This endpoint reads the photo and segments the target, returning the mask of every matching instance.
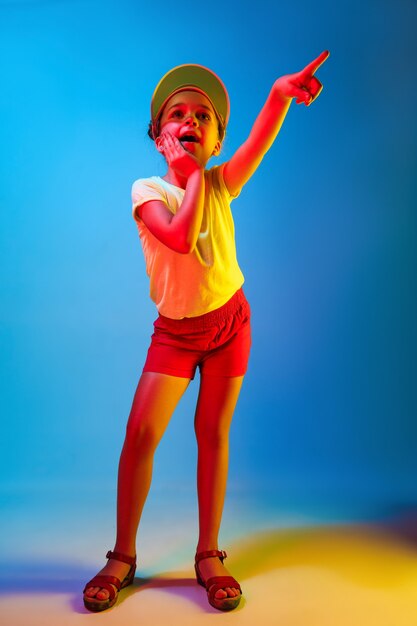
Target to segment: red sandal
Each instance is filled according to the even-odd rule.
[[[235,609],[240,602],[242,595],[242,590],[238,582],[231,576],[215,576],[210,578],[205,581],[203,580],[199,570],[198,563],[203,559],[211,557],[219,557],[222,563],[227,556],[226,552],[223,550],[210,550],[195,554],[195,570],[198,583],[206,588],[210,605],[219,610],[226,611]],[[240,595],[233,597],[228,597],[220,599],[215,597],[215,593],[220,589],[224,589],[227,587],[237,588],[240,592]]]
[[[136,556],[133,557],[125,555],[119,552],[113,552],[109,550],[106,555],[106,559],[114,559],[131,565],[130,569],[127,575],[121,582],[119,578],[114,576],[102,574],[97,575],[88,582],[85,586],[83,592],[85,595],[86,590],[91,587],[100,587],[109,591],[109,598],[100,600],[94,597],[89,598],[84,595],[83,599],[85,607],[91,611],[97,612],[105,610],[111,607],[116,603],[119,591],[133,582],[136,569]],[[113,584],[117,588],[117,592],[114,588]]]

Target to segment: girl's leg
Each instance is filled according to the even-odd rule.
[[[197,547],[197,552],[218,549],[218,536],[223,509],[226,487],[228,468],[228,453],[229,431],[231,422],[244,377],[204,376],[202,373],[195,419],[195,429],[198,446],[198,462],[197,477],[199,512],[199,539]],[[204,580],[212,576],[223,575],[230,575],[219,559],[210,558],[200,561],[199,567]],[[227,588],[217,592],[216,597],[221,598],[238,595],[238,590]]]
[[[159,442],[179,401],[189,384],[190,379],[145,371],[140,378],[133,401],[126,429],[126,435],[119,463],[117,507],[117,534],[114,550],[132,556],[136,554],[136,534],[143,508],[151,483],[154,453]],[[129,570],[129,565],[109,558],[106,566],[98,573],[113,575],[123,580]],[[108,597],[109,591],[97,587],[92,587],[86,590],[86,595],[102,600]]]

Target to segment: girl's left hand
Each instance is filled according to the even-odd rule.
[[[307,107],[315,100],[323,89],[323,84],[313,75],[329,56],[330,52],[326,50],[319,55],[316,59],[309,64],[300,72],[280,77],[274,84],[273,89],[279,97],[286,99],[296,98],[296,104],[304,103]]]

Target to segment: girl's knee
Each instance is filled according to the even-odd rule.
[[[132,446],[142,451],[154,451],[156,448],[163,434],[152,424],[150,424],[142,420],[129,420],[126,429],[125,445]]]
[[[196,425],[195,431],[198,447],[203,448],[218,449],[228,445],[229,437],[229,427],[224,425],[216,424],[209,425],[205,424],[206,425]]]

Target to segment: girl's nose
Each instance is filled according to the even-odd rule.
[[[191,114],[189,114],[185,120],[186,124],[190,124],[197,125],[197,121],[193,115]]]

